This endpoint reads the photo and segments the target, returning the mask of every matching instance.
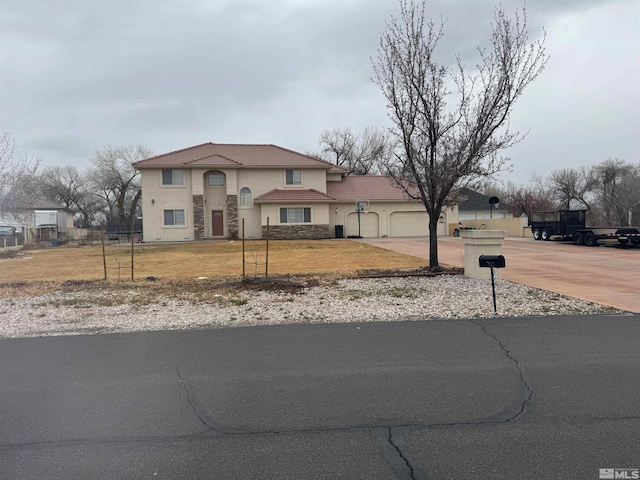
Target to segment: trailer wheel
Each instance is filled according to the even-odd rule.
[[[537,229],[534,229],[532,233],[533,235],[534,240],[540,240],[541,238],[541,234],[540,229],[536,228]]]
[[[589,246],[594,246],[597,244],[597,240],[593,232],[586,232],[584,236],[584,245]]]
[[[640,238],[632,238],[631,240],[632,244],[636,246],[640,245]]]
[[[541,232],[541,239],[545,241],[546,241],[550,240],[550,236],[548,231],[547,229],[543,229]]]
[[[584,241],[584,237],[583,233],[579,232],[575,232],[573,235],[573,238],[574,244],[579,245],[583,245]]]
[[[627,238],[619,238],[618,241],[620,245],[627,245],[629,243],[629,239]]]

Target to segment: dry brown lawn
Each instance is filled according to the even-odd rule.
[[[425,260],[344,239],[339,240],[287,241],[270,241],[269,246],[269,275],[333,274],[348,275],[364,270],[390,270],[415,269],[425,266]],[[215,241],[193,243],[162,245],[136,245],[134,249],[134,278],[138,280],[151,277],[162,279],[185,279],[203,277],[239,277],[242,273],[242,241]],[[0,258],[0,286],[18,282],[85,280],[99,280],[103,278],[103,261],[101,245],[77,247],[62,247],[43,249],[25,250],[12,258]],[[118,264],[122,265],[119,276],[124,281],[130,279],[130,246],[107,246],[106,253],[109,280],[118,280]],[[246,241],[246,272],[247,276],[264,275],[265,241]]]

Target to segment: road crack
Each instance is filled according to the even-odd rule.
[[[382,446],[384,455],[391,467],[396,477],[400,480],[423,480],[427,477],[420,468],[414,465],[408,454],[402,438],[399,434],[394,435],[394,431],[393,427],[376,427],[373,430]]]
[[[524,398],[521,404],[519,411],[509,418],[505,419],[505,423],[515,420],[531,408],[534,392],[526,380],[523,371],[519,362],[511,353],[511,352],[502,342],[498,337],[488,332],[485,326],[480,322],[472,320],[468,320],[469,322],[478,326],[482,329],[483,333],[494,340],[499,346],[506,356],[514,365],[518,372],[520,378],[520,382],[525,392]]]
[[[220,426],[216,425],[214,421],[200,408],[193,394],[189,388],[188,383],[177,366],[176,367],[176,374],[183,391],[186,396],[186,400],[189,406],[202,425],[208,430],[215,433],[223,435],[229,435]]]

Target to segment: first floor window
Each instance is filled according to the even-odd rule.
[[[301,170],[286,170],[286,185],[300,185],[302,184],[301,177],[302,175]]]
[[[295,207],[293,208],[280,208],[280,223],[311,223],[311,207]]]
[[[162,169],[162,185],[184,185],[184,180],[183,171],[179,169]]]
[[[167,226],[181,225],[185,225],[185,214],[184,210],[164,210],[164,225]]]

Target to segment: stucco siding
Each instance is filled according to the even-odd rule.
[[[326,194],[326,171],[319,169],[308,169],[302,171],[302,185],[286,185],[285,174],[285,168],[269,170],[265,169],[243,169],[238,172],[237,188],[247,187],[251,188],[254,198],[275,189],[314,189]]]
[[[193,199],[191,191],[192,181],[187,170],[183,176],[185,185],[177,186],[170,186],[162,185],[162,169],[155,169],[142,171],[142,180],[143,238],[145,242],[162,241],[181,241],[194,239],[193,222]],[[175,210],[184,210],[185,226],[164,226],[164,210]]]
[[[260,239],[262,234],[261,213],[261,206],[255,204],[253,208],[239,208],[238,212],[239,222],[239,229],[238,234],[239,238],[242,238],[242,223],[244,219],[244,229],[245,227],[244,236],[248,239]]]

